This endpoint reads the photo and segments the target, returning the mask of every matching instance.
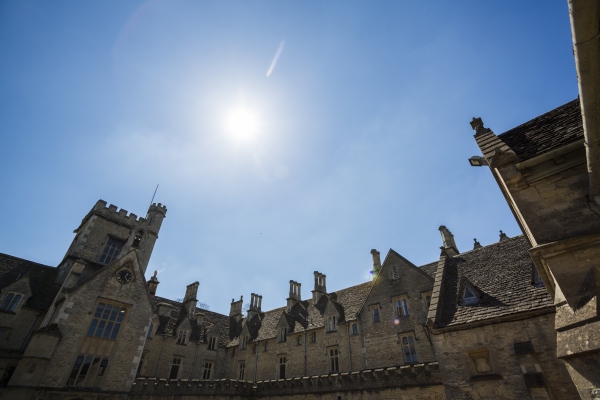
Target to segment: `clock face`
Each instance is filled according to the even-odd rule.
[[[124,284],[131,282],[133,277],[131,271],[128,269],[124,269],[117,272],[116,278],[119,283]]]

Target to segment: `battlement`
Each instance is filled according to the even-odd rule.
[[[362,391],[369,390],[422,388],[442,385],[442,381],[438,362],[433,362],[413,365],[399,366],[333,374],[290,378],[286,379],[259,381],[255,383],[228,379],[205,381],[195,379],[171,380],[156,378],[137,378],[132,389],[132,394],[175,395],[192,395],[197,396],[206,395],[272,396],[311,394],[329,392]]]
[[[163,206],[162,203],[153,203],[150,207],[148,211],[149,213],[154,211],[159,212],[166,216],[167,208],[164,204]]]
[[[134,226],[139,223],[143,222],[145,220],[143,217],[139,217],[133,213],[128,213],[128,211],[124,209],[119,210],[117,206],[111,204],[106,208],[107,202],[103,200],[98,200],[93,209],[94,212],[107,218],[107,219],[111,219],[128,226]],[[166,213],[166,207],[161,207],[161,209],[164,208],[163,214]]]

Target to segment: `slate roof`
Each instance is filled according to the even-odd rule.
[[[497,136],[517,154],[521,161],[524,161],[568,144],[583,139],[583,129],[581,112],[579,99],[576,99],[549,112],[539,116],[525,123],[503,133]]]
[[[370,281],[361,284],[330,293],[326,296],[323,296],[315,306],[312,299],[302,301],[296,304],[286,318],[294,324],[288,332],[292,334],[296,332],[301,332],[307,329],[324,328],[324,319],[322,313],[330,300],[343,317],[342,321],[356,320],[356,316],[365,300],[372,286],[372,282]],[[261,323],[257,333],[253,335],[254,340],[262,340],[275,338],[277,335],[277,326],[282,314],[288,307],[280,307],[260,314]],[[239,338],[232,338],[229,346],[236,346],[239,342]]]
[[[438,265],[438,261],[434,261],[436,262],[429,263],[419,267],[422,271],[426,273],[430,276],[435,279],[435,275],[437,270]]]
[[[532,283],[533,262],[528,252],[529,246],[524,236],[520,235],[500,242],[451,257],[446,263],[442,291],[441,303],[442,311],[439,318],[436,322],[436,327],[448,327],[511,315],[523,312],[553,308],[553,303],[545,287],[535,288]],[[482,296],[477,304],[467,305],[459,305],[461,282],[465,278],[480,292]]]
[[[210,332],[216,324],[220,334],[219,344],[226,345],[229,340],[229,317],[218,313],[198,308],[196,308],[196,312],[201,312],[205,315],[201,324],[199,324],[195,321],[190,321],[192,331],[190,334],[189,339],[193,341],[206,340],[206,333]],[[159,325],[156,330],[156,334],[164,334],[176,337],[176,329],[187,317],[187,313],[181,302],[171,300],[157,296],[152,299],[154,311],[158,314],[158,303],[166,303],[172,306],[170,316],[159,316]]]
[[[0,253],[0,289],[5,287],[28,275],[30,280],[32,295],[26,302],[25,306],[41,311],[47,310],[50,306],[61,286],[54,284],[57,272],[56,268]]]

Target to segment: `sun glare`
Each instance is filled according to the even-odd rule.
[[[244,107],[241,107],[230,111],[226,118],[227,129],[231,135],[240,140],[246,140],[254,136],[258,130],[258,119],[256,113],[251,110]]]

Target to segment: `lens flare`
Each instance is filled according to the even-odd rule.
[[[255,112],[245,107],[240,107],[230,111],[226,118],[227,129],[229,133],[239,140],[246,140],[254,136],[258,130],[258,118]]]

